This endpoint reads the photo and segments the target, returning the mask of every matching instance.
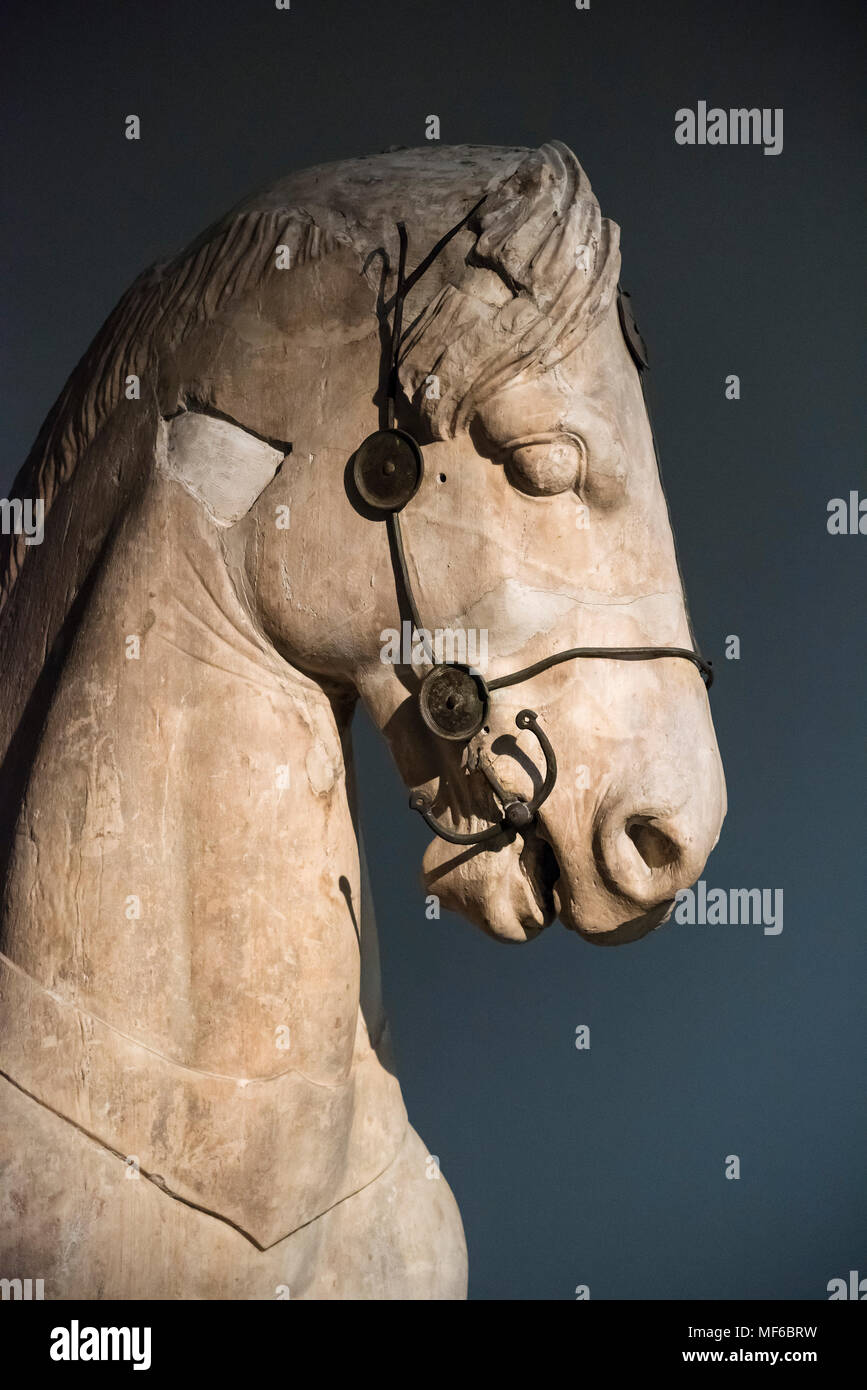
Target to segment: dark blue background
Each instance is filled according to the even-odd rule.
[[[784,889],[785,929],[669,925],[635,946],[598,950],[554,927],[531,947],[499,947],[455,917],[427,922],[417,876],[427,836],[367,719],[356,721],[364,816],[382,940],[384,985],[409,1114],[450,1180],[465,1217],[473,1298],[567,1298],[584,1282],[594,1298],[825,1298],[828,1279],[867,1268],[865,1175],[865,537],[828,536],[827,499],[867,488],[863,440],[864,35],[855,4],[597,0],[583,13],[567,0],[432,0],[426,4],[293,0],[289,13],[261,3],[179,0],[171,4],[7,4],[4,23],[2,490],[10,484],[64,379],[121,293],[143,266],[177,249],[254,187],[298,167],[423,141],[425,116],[440,115],[443,143],[537,144],[558,137],[576,150],[606,213],[623,227],[623,273],[652,353],[655,420],[696,631],[718,670],[712,706],[728,779],[730,814],[704,876],[710,886]],[[769,158],[757,147],[682,148],[674,142],[674,110],[697,105],[784,107],[784,152]],[[141,142],[123,139],[124,116],[142,116]],[[742,400],[724,400],[726,374],[740,374]],[[724,661],[724,638],[741,636],[741,661]],[[574,1050],[575,1027],[591,1025],[591,1051]],[[724,1179],[725,1155],[741,1156],[741,1180]]]

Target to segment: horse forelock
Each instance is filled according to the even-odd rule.
[[[401,376],[407,395],[415,400],[434,438],[449,438],[465,427],[480,404],[528,372],[544,372],[563,359],[591,334],[611,306],[619,276],[619,227],[602,215],[587,178],[573,153],[558,141],[530,152],[516,170],[488,190],[488,196],[471,224],[478,233],[460,282],[445,285],[408,331],[402,348]],[[433,374],[438,378],[439,395],[422,389]],[[491,293],[490,276],[499,280],[504,294]]]

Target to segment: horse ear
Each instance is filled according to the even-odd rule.
[[[203,504],[219,526],[231,526],[247,513],[275,475],[292,446],[276,448],[234,422],[189,409],[169,419],[161,419],[157,447],[157,467],[161,473],[179,482]]]

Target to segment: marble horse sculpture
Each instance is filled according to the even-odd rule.
[[[724,782],[704,684],[694,646],[637,366],[618,299],[619,241],[572,152],[557,142],[537,150],[476,146],[393,151],[294,174],[240,205],[172,261],[145,271],[119,303],[66,385],[16,483],[15,496],[45,501],[44,543],[7,536],[0,569],[1,905],[2,1277],[43,1279],[46,1299],[464,1298],[467,1257],[458,1207],[406,1117],[380,999],[376,933],[357,821],[350,724],[359,699],[383,734],[408,789],[439,827],[423,860],[426,890],[500,940],[528,941],[556,919],[588,940],[610,944],[640,938],[668,915],[676,892],[698,878],[725,815]],[[422,715],[417,690],[438,659],[410,621],[413,656],[386,657],[383,634],[410,620],[409,597],[426,629],[487,634],[485,723],[464,737],[440,737]],[[423,465],[400,516],[403,580],[383,515],[359,500],[353,463],[363,440],[392,424],[416,442]],[[573,647],[649,651],[657,659],[542,660]],[[557,775],[534,810],[545,768],[538,734],[515,719],[527,706],[557,759]],[[515,686],[495,678],[539,663]]]

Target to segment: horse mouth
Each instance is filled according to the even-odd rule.
[[[528,831],[524,837],[524,842],[519,858],[520,866],[542,919],[539,930],[551,924],[557,915],[555,896],[555,887],[560,877],[560,865],[550,843],[535,831]]]

